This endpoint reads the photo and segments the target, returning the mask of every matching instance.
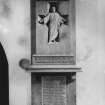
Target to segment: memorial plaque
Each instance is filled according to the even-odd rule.
[[[66,76],[42,76],[42,105],[66,105],[66,99],[67,101],[66,96]]]
[[[74,74],[76,73],[66,73],[68,74],[63,73],[57,74],[58,73],[49,74],[51,73],[44,74],[46,73],[32,73],[32,86],[31,84],[32,91],[32,95],[31,93],[32,99],[32,105],[76,105],[76,83],[75,78],[71,78],[76,75]]]

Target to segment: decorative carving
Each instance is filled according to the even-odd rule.
[[[35,55],[65,55],[74,56],[74,58],[76,53],[75,48],[75,11],[75,0],[31,0],[31,52],[32,56]],[[65,64],[69,62],[71,62],[71,57],[70,60],[64,60],[64,62]],[[43,57],[39,58],[34,57],[37,59],[42,59],[42,58]],[[61,57],[57,57],[60,58],[58,62],[60,62]],[[42,64],[44,62],[41,60]],[[45,60],[47,59],[49,58],[45,58]],[[56,63],[55,60],[54,62]],[[69,63],[72,64],[74,63]],[[63,59],[65,59],[64,57]],[[34,61],[33,59],[32,61]],[[61,62],[63,62],[62,60]],[[74,62],[73,60],[72,62]],[[38,60],[37,61],[38,63]]]
[[[24,69],[25,69],[29,68],[30,64],[30,61],[27,59],[22,59],[21,61],[20,59],[19,66]]]
[[[59,42],[60,39],[59,38],[60,34],[59,36],[60,32],[60,29],[62,25],[63,23],[64,25],[64,21],[67,21],[59,14],[61,13],[57,12],[57,3],[56,2],[52,2],[48,3],[48,5],[49,7],[47,15],[43,16],[42,17],[44,18],[41,18],[40,14],[38,17],[38,22],[41,24],[46,24],[48,28],[48,43],[51,44],[58,42]]]

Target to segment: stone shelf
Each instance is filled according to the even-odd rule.
[[[28,72],[34,72],[39,73],[44,72],[42,73],[46,72],[44,73],[49,72],[50,73],[51,71],[52,73],[55,72],[53,73],[57,72],[55,73],[59,72],[57,73],[62,72],[80,72],[81,70],[81,68],[79,66],[75,65],[45,65],[41,64],[41,65],[38,64],[34,65],[36,64],[32,65],[29,60],[25,59],[24,59],[20,61],[20,67],[24,69]]]

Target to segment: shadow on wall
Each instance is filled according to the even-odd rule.
[[[9,18],[11,14],[11,10],[9,5],[10,5],[8,1],[9,0],[0,0],[0,16],[2,16],[4,18]]]

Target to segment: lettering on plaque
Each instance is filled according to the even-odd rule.
[[[42,76],[42,105],[66,105],[66,76]]]
[[[75,64],[75,60],[74,56],[36,56],[34,55],[32,60],[33,64],[73,64],[71,65]]]

